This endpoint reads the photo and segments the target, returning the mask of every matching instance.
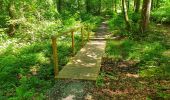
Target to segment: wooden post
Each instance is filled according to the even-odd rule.
[[[72,36],[72,44],[73,56],[75,54],[74,41],[74,31],[71,32]]]
[[[89,25],[87,29],[88,31],[88,42],[90,38],[90,30]]]
[[[59,71],[58,64],[58,60],[57,47],[57,43],[56,42],[57,40],[55,35],[54,34],[51,38],[52,40],[52,44],[53,56],[54,70],[55,79],[57,76]]]
[[[81,27],[81,34],[82,42],[82,46],[84,46],[84,38],[83,27]]]

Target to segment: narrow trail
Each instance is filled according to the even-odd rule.
[[[100,71],[101,64],[101,60],[105,50],[106,41],[104,40],[100,40],[100,38],[104,38],[107,33],[108,27],[105,19],[98,28],[94,36],[94,38],[98,38],[95,40],[91,40],[86,44],[84,48],[81,49],[77,54],[60,72],[58,76],[59,79],[56,82],[54,87],[47,94],[47,98],[50,100],[82,100],[90,98],[88,93],[87,92],[89,89],[94,87],[95,85],[95,81],[87,81],[90,80],[96,80]],[[79,80],[74,80],[74,79],[78,79]]]
[[[97,38],[105,38],[105,36],[109,34],[108,32],[109,28],[107,23],[107,19],[104,19],[101,24],[98,28],[96,32],[94,37]]]

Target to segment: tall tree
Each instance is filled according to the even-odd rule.
[[[142,15],[141,29],[142,32],[145,32],[148,28],[150,16],[151,5],[151,1],[153,0],[144,0],[143,3],[142,12],[141,16]]]
[[[135,0],[134,4],[135,2],[135,13],[138,13],[140,8],[140,0]]]
[[[125,0],[122,0],[123,13],[125,22],[126,23],[126,27],[129,31],[130,27],[130,24],[128,15],[127,11],[126,2]]]

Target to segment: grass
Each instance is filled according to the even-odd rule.
[[[152,15],[152,20],[156,22],[165,23],[170,23],[170,16],[169,12],[170,14],[169,8],[170,10],[169,4],[170,6],[169,0],[168,0],[163,4],[162,5],[162,6],[156,9],[151,13]]]
[[[36,98],[44,98],[44,96],[45,92],[53,86],[54,82],[52,55],[51,41],[50,40],[46,40],[42,42],[28,43],[22,43],[18,44],[19,41],[18,41],[14,39],[10,41],[6,41],[6,46],[4,42],[3,45],[4,45],[2,48],[0,52],[1,57],[0,58],[0,76],[1,80],[0,83],[2,84],[0,87],[2,91],[0,92],[1,98],[2,99],[4,99],[8,97],[13,97],[10,99],[23,99],[35,97]],[[64,38],[59,38],[58,41],[59,65],[60,69],[67,63],[69,59],[72,55],[71,40],[71,36],[68,36]],[[81,36],[76,34],[75,38],[76,52],[81,48]]]
[[[151,76],[155,74],[152,74],[158,70],[161,70],[163,65],[168,65],[168,58],[166,56],[162,55],[164,51],[166,51],[167,50],[165,46],[159,42],[157,41],[135,41],[127,39],[124,39],[120,41],[108,41],[107,44],[106,49],[107,57],[111,57],[115,59],[132,60],[138,62],[138,66],[144,70],[148,70]],[[147,73],[145,71],[143,75],[141,71],[141,75],[145,76],[146,75],[147,77]],[[153,73],[150,72],[153,71]],[[158,73],[160,74],[159,71]],[[156,70],[153,70],[154,69]]]
[[[24,99],[33,97],[37,98],[42,97],[43,99],[45,91],[49,89],[53,86],[54,82],[53,67],[52,63],[51,41],[48,41],[48,40],[43,42],[30,44],[23,46],[18,49],[17,45],[14,43],[11,44],[1,51],[0,64],[0,68],[1,88],[2,91],[0,93],[2,99],[8,97],[12,97],[12,99]],[[71,39],[65,39],[61,40],[60,40],[58,44],[59,62],[60,69],[66,64],[71,56],[72,52],[71,45]],[[81,41],[80,36],[76,36],[76,53],[81,47]]]

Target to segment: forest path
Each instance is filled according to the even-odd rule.
[[[59,79],[75,79],[92,80],[96,80],[98,76],[100,69],[101,65],[101,61],[102,57],[105,52],[106,41],[103,38],[107,35],[107,31],[108,29],[106,21],[104,20],[100,26],[98,27],[97,31],[94,36],[95,40],[91,40],[75,55],[76,56],[72,58],[66,66],[65,65],[61,71],[60,71],[58,76],[56,77]]]
[[[96,80],[100,71],[101,63],[101,59],[105,51],[105,49],[106,41],[103,39],[107,33],[108,27],[106,23],[106,20],[108,19],[104,19],[100,26],[98,28],[95,34],[91,40],[77,53],[75,57],[73,57],[67,65],[60,71],[54,86],[47,94],[47,99],[50,100],[81,100],[90,98],[90,94],[86,93],[89,88],[94,88],[95,84],[95,81],[90,81],[92,80]]]

